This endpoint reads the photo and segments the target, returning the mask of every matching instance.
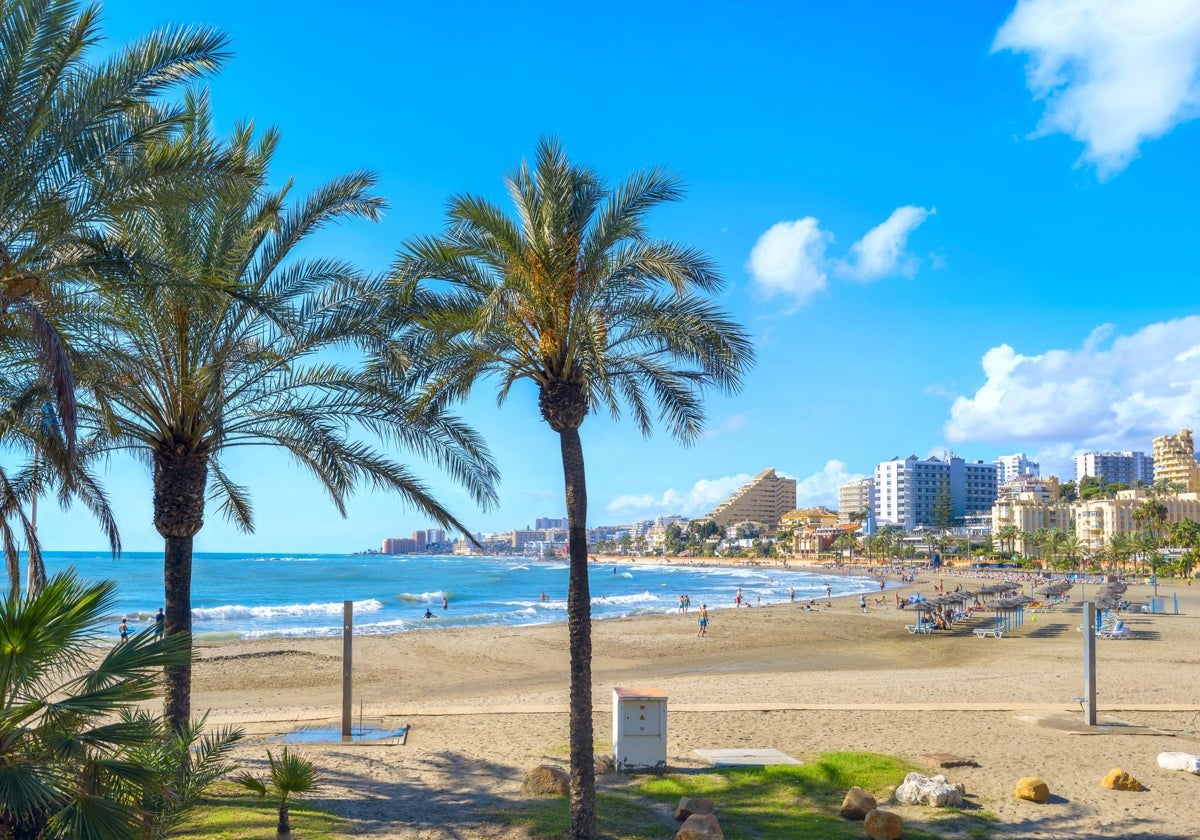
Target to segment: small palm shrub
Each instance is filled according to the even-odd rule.
[[[275,800],[278,810],[277,837],[291,837],[288,800],[290,795],[310,793],[322,782],[312,762],[294,753],[285,746],[278,760],[268,749],[269,778],[265,781],[246,772],[236,777],[235,781],[254,792],[264,799],[270,796]]]

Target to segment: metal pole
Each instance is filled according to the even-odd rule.
[[[1095,604],[1091,602],[1084,602],[1084,703],[1085,725],[1096,726],[1096,642],[1095,619]]]
[[[352,740],[352,677],[353,619],[353,600],[344,600],[343,646],[342,699],[342,721],[341,734],[343,742]]]

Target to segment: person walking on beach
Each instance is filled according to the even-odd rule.
[[[864,615],[868,612],[867,602],[865,594],[860,594],[860,607]]]
[[[739,587],[735,596],[735,608],[740,607],[743,598],[742,593],[742,589]]]
[[[118,626],[120,644],[126,643],[128,638],[128,627],[126,618],[122,618]]]
[[[702,604],[702,605],[698,612],[698,617],[699,627],[697,637],[701,637],[706,636],[706,631],[708,619],[706,604]]]
[[[155,617],[154,636],[155,640],[163,638],[165,628],[165,618],[164,609],[160,607]]]
[[[827,584],[825,588],[826,588],[827,600],[827,606],[831,606],[831,585]]]
[[[683,605],[684,613],[687,614],[690,610],[690,595],[684,594],[684,600]]]
[[[795,601],[795,591],[794,587],[790,589],[790,600],[793,604]]]
[[[680,594],[679,601],[678,612],[683,613],[685,612],[685,596]]]

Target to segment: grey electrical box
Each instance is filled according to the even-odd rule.
[[[619,772],[662,772],[666,770],[667,708],[667,693],[659,688],[631,688],[615,687],[613,691],[614,700],[613,723],[614,765]]]

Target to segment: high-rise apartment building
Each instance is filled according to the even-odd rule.
[[[1139,451],[1122,451],[1120,452],[1092,452],[1080,453],[1075,456],[1076,476],[1077,481],[1089,476],[1101,478],[1105,484],[1116,482],[1121,482],[1132,486],[1137,482],[1151,484],[1154,480],[1154,459]]]
[[[851,516],[861,513],[869,513],[873,511],[875,504],[875,480],[871,478],[864,478],[851,481],[839,488],[838,498],[839,502],[837,520],[839,524],[847,524],[853,521]]]
[[[1153,439],[1153,474],[1154,482],[1167,481],[1177,485],[1182,492],[1200,492],[1200,464],[1196,461],[1192,429],[1183,429],[1176,435],[1164,435]]]
[[[999,487],[1004,487],[1024,476],[1040,476],[1040,466],[1038,462],[1032,461],[1024,452],[1001,456],[992,462],[997,467],[997,481]]]
[[[1111,544],[1112,537],[1117,534],[1132,534],[1143,527],[1134,514],[1147,496],[1146,491],[1139,489],[1118,491],[1115,499],[1099,499],[1075,502],[1072,506],[1075,522],[1075,532],[1079,545],[1090,551],[1098,550]],[[1155,500],[1165,508],[1165,524],[1169,526],[1184,520],[1200,521],[1200,501],[1195,493],[1186,493],[1173,496],[1161,496]]]
[[[922,460],[913,455],[904,460],[896,459],[878,464],[875,471],[875,519],[877,525],[897,525],[908,531],[920,526],[932,526],[939,491],[943,484],[948,485],[955,518],[990,511],[997,494],[997,466],[977,460],[971,464],[954,454],[943,458],[933,457]]]
[[[724,527],[744,522],[760,522],[767,531],[775,531],[783,514],[797,508],[796,480],[778,476],[772,467],[763,471],[705,517]]]

